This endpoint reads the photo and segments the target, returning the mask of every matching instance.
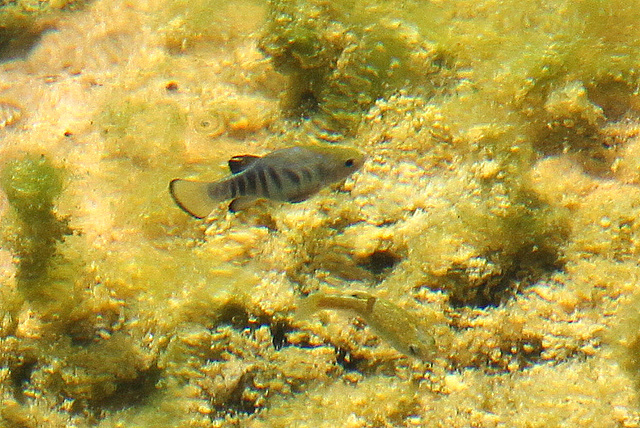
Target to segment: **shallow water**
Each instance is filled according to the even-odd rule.
[[[19,22],[33,39],[9,43],[0,78],[1,128],[2,187],[0,194],[0,419],[5,426],[369,426],[592,426],[637,426],[637,313],[639,174],[636,109],[637,5],[620,1],[611,3],[554,1],[541,6],[519,2],[295,1],[102,1],[69,11],[54,2]],[[172,203],[167,184],[178,176],[212,181],[228,174],[226,161],[236,154],[262,155],[293,144],[350,144],[368,153],[364,168],[344,181],[299,204],[261,202],[237,214],[220,205],[206,222],[192,219]],[[436,354],[432,361],[420,361],[399,353],[360,317],[327,309],[301,321],[293,316],[300,298],[320,290],[347,294],[364,290],[418,319],[435,338]],[[6,174],[16,165],[27,174]],[[49,167],[27,171],[41,160]]]

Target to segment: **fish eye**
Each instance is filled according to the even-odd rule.
[[[353,158],[349,158],[351,159],[346,160],[344,164],[347,167],[352,167],[354,165],[355,161]]]
[[[419,348],[415,344],[411,344],[409,345],[408,346],[409,352],[414,356],[419,356]]]

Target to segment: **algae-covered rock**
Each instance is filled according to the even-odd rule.
[[[235,42],[248,36],[254,31],[261,21],[264,10],[262,2],[258,0],[242,0],[233,2],[216,0],[198,0],[194,1],[178,0],[169,0],[158,3],[156,19],[159,30],[163,37],[166,46],[172,53],[183,53],[198,47],[210,48],[211,44]]]
[[[12,243],[19,258],[18,281],[24,292],[32,298],[49,296],[50,291],[44,291],[54,279],[50,276],[55,268],[57,244],[61,242],[64,236],[71,233],[66,221],[57,216],[54,209],[55,200],[59,197],[63,187],[63,171],[55,166],[44,156],[27,156],[22,159],[12,160],[5,164],[2,171],[1,184],[4,191],[19,220],[14,227],[13,234],[7,237]]]
[[[27,59],[2,64],[2,98],[20,100],[21,121],[1,129],[3,167],[0,212],[5,245],[0,250],[0,426],[435,426],[638,426],[638,246],[637,65],[640,49],[637,5],[620,0],[530,2],[493,0],[448,2],[355,0],[235,0],[157,1],[98,0],[54,25]],[[358,173],[299,204],[262,203],[234,214],[221,204],[206,221],[194,221],[174,205],[166,187],[177,176],[210,181],[228,174],[227,160],[236,155],[257,155],[320,138],[350,138],[350,144],[366,152],[368,160]],[[329,287],[347,296],[360,289],[418,317],[432,331],[436,354],[427,362],[401,355],[361,317],[326,308],[303,322],[295,316],[301,297]]]
[[[403,21],[384,14],[376,14],[377,10],[372,1],[356,6],[351,2],[281,1],[275,0],[270,2],[270,11],[267,28],[261,42],[261,48],[272,57],[276,67],[291,78],[284,105],[294,115],[304,115],[317,121],[320,127],[333,132],[353,134],[363,115],[379,97],[389,96],[399,89],[408,87],[426,96],[433,94],[437,85],[440,57],[433,44],[423,38],[417,30]]]
[[[13,2],[4,2],[0,6],[0,55],[11,57],[21,53],[35,42],[39,35],[51,25],[49,21],[60,16],[63,11],[80,9],[89,1],[85,0],[61,0],[41,1],[21,0]]]
[[[11,204],[16,210],[17,214],[25,221],[32,216],[48,216],[47,220],[51,221],[54,200],[59,196],[62,190],[62,171],[52,165],[48,158],[43,156],[28,156],[20,160],[14,160],[9,162],[4,166],[2,176],[2,186]]]
[[[184,150],[183,136],[186,124],[186,119],[180,109],[175,103],[167,102],[153,104],[135,99],[117,100],[114,105],[108,106],[104,116],[104,132],[107,138],[107,152],[109,156],[129,158],[134,163],[144,165],[158,160],[172,152]]]

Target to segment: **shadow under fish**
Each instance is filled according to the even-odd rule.
[[[232,199],[229,208],[232,212],[241,210],[261,198],[285,202],[300,202],[318,192],[321,188],[344,179],[364,165],[365,155],[355,148],[340,146],[329,146],[311,145],[284,148],[270,153],[262,157],[251,155],[234,156],[228,162],[232,175],[215,182],[204,182],[181,179],[175,179],[170,182],[170,193],[177,205],[186,212],[197,218],[206,218],[220,202]]]

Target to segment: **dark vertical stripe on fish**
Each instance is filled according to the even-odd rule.
[[[306,181],[310,183],[313,181],[313,177],[312,173],[309,169],[305,167],[306,168],[301,168],[301,171]]]
[[[323,166],[321,165],[316,165],[313,170],[316,175],[316,176],[321,182],[322,178],[327,176],[328,175]]]
[[[245,172],[245,176],[247,180],[247,194],[250,195],[256,195],[257,184],[256,181],[256,174],[254,170],[250,169]]]
[[[238,186],[238,191],[240,196],[245,196],[246,194],[246,185],[245,181],[246,177],[242,175],[241,175],[237,177],[236,178]]]
[[[276,170],[271,166],[267,167],[267,171],[271,179],[278,191],[282,191],[282,182]]]
[[[262,195],[268,198],[270,196],[269,192],[267,179],[264,167],[260,166],[257,170],[258,177],[261,185],[262,191]]]
[[[301,179],[299,175],[294,171],[290,169],[283,169],[283,172],[291,182],[297,186],[301,185],[300,184]]]
[[[231,193],[231,199],[233,199],[236,197],[237,193],[237,188],[236,181],[238,180],[233,179],[229,181],[229,182]]]
[[[207,185],[207,194],[209,198],[213,200],[217,200],[218,199],[217,188],[217,183],[214,182]]]

